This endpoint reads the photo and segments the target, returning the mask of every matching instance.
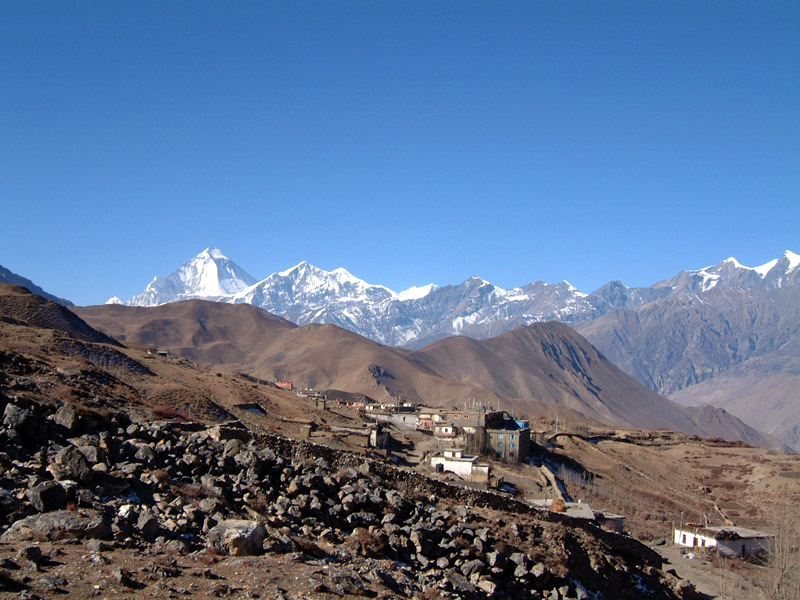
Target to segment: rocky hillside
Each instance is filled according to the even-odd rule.
[[[45,598],[131,595],[213,597],[338,598],[356,596],[407,598],[448,596],[456,598],[691,598],[692,585],[660,570],[660,557],[634,540],[488,492],[468,490],[347,452],[279,436],[224,412],[200,411],[196,405],[176,404],[154,390],[180,390],[191,380],[202,395],[216,397],[232,410],[254,393],[271,397],[263,406],[278,408],[268,385],[251,380],[208,372],[190,363],[161,358],[144,359],[145,353],[117,347],[113,349],[131,361],[100,365],[88,355],[61,352],[67,339],[96,348],[102,344],[80,341],[59,330],[44,330],[19,323],[0,323],[0,593]],[[191,410],[199,417],[189,421],[177,409]],[[132,367],[147,360],[153,365],[146,372]]]

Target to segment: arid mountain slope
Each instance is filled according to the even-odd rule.
[[[598,354],[594,348],[567,326],[555,323],[529,325],[491,340],[477,341],[466,338],[447,339],[415,352],[384,346],[333,325],[311,325],[298,328],[250,306],[190,301],[148,308],[135,308],[109,305],[75,309],[84,318],[113,335],[173,352],[207,365],[244,372],[266,379],[291,379],[298,385],[321,389],[334,389],[363,394],[379,400],[402,398],[437,405],[459,405],[471,399],[493,406],[501,405],[521,414],[551,414],[558,411],[604,423],[631,426],[660,427],[700,434],[705,433],[686,410],[637,383]],[[747,443],[771,446],[777,445],[734,419],[723,438],[741,439],[744,430]],[[721,423],[732,417],[720,415]]]
[[[684,389],[671,396],[678,403],[693,407],[700,403],[707,403],[714,406],[721,407],[762,431],[767,432],[796,450],[800,450],[800,419],[797,414],[800,410],[800,371],[776,373],[765,377],[753,374],[752,370],[763,372],[763,359],[754,358],[717,377],[704,382]]]
[[[710,403],[724,408],[736,416],[797,448],[797,432],[800,427],[800,394],[791,383],[800,373],[800,286],[786,286],[772,290],[711,289],[700,295],[690,294],[663,299],[632,310],[619,310],[575,327],[615,364],[650,387],[684,404]]]
[[[0,318],[10,322],[16,322],[35,327],[61,330],[69,333],[75,338],[86,341],[118,345],[118,343],[107,336],[93,329],[72,312],[62,305],[35,294],[24,287],[9,283],[0,283]]]
[[[594,421],[618,424],[669,428],[692,433],[700,432],[682,408],[660,396],[625,374],[603,357],[583,338],[566,325],[554,321],[522,327],[497,337],[479,341],[466,338],[448,338],[414,353],[413,358],[445,378],[490,389],[521,404],[534,401],[538,398],[554,398],[558,404],[566,406]]]

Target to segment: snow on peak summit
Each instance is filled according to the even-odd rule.
[[[169,275],[155,277],[143,292],[123,303],[133,306],[151,306],[193,298],[214,298],[239,292],[256,283],[255,279],[221,252],[218,248],[209,247],[181,265],[178,269]]]
[[[791,271],[797,268],[800,264],[800,255],[797,254],[788,250],[786,250],[781,258],[786,258],[788,262],[788,267],[787,271]]]
[[[219,248],[213,247],[208,247],[199,254],[197,258],[207,256],[214,259],[229,259]]]
[[[770,271],[777,265],[779,259],[774,259],[762,265],[753,268],[753,270],[763,279],[767,274]]]
[[[741,268],[748,268],[750,267],[746,267],[739,262],[736,258],[731,256],[724,260],[723,260],[721,264],[724,263],[731,263],[734,267]]]
[[[399,300],[414,300],[423,298],[429,295],[433,291],[439,287],[432,283],[431,283],[423,286],[413,286],[396,294]]]
[[[558,283],[533,282],[519,287],[503,289],[479,277],[471,277],[460,284],[441,287],[432,284],[410,287],[398,293],[384,286],[370,284],[342,268],[326,271],[305,261],[257,282],[215,247],[208,247],[169,275],[156,277],[142,293],[123,304],[149,306],[196,298],[254,305],[301,325],[312,323],[333,323],[381,343],[416,347],[454,333],[480,338],[538,321],[556,320],[573,323],[589,320],[616,308],[630,309],[670,296],[685,294],[703,295],[714,288],[773,289],[800,283],[800,255],[787,250],[781,257],[755,268],[745,266],[733,257],[703,269],[687,270],[647,288],[629,288],[619,282],[608,284],[588,296],[565,280]],[[108,302],[121,302],[117,297]]]

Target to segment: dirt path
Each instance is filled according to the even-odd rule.
[[[678,576],[689,581],[694,584],[697,590],[715,600],[741,600],[745,598],[756,600],[763,598],[762,594],[744,577],[732,568],[721,568],[713,566],[710,562],[701,555],[694,555],[696,558],[688,558],[680,552],[688,549],[677,545],[652,546],[665,560],[663,571],[674,569]]]

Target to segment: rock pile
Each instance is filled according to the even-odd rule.
[[[658,560],[642,544],[560,518],[547,518],[521,503],[492,506],[492,497],[456,489],[388,465],[367,461],[354,455],[274,436],[256,436],[240,425],[207,426],[166,422],[134,422],[123,412],[110,413],[103,422],[88,422],[72,405],[53,406],[0,395],[0,543],[51,540],[102,540],[117,548],[159,548],[173,554],[208,553],[219,557],[290,553],[322,560],[338,568],[336,577],[319,586],[339,596],[359,595],[378,584],[400,598],[434,593],[444,597],[546,598],[550,599],[690,597],[691,590],[676,594],[677,582],[660,571]],[[120,586],[131,579],[120,569]]]

